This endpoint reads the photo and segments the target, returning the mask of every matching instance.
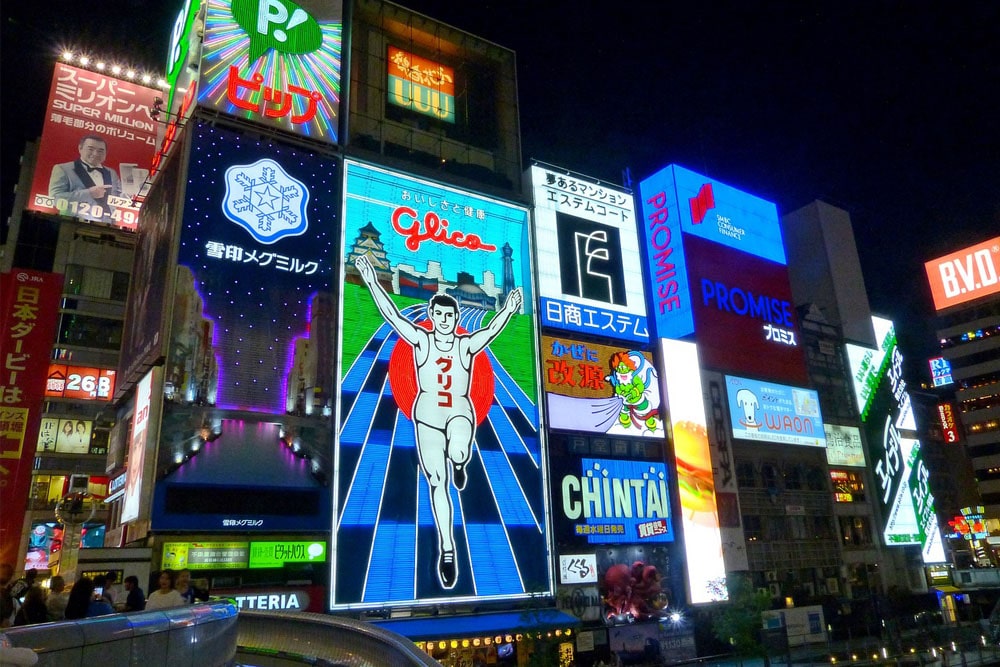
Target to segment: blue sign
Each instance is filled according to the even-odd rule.
[[[946,386],[953,383],[952,369],[949,361],[943,357],[929,358],[929,363],[934,387]]]
[[[673,170],[683,232],[785,265],[786,261],[777,209],[774,204],[678,166],[667,167]]]
[[[674,180],[673,167],[669,166],[643,180],[639,188],[643,223],[639,225],[646,256],[648,310],[654,321],[656,337],[665,338],[682,338],[694,332],[694,320],[684,250],[681,235],[681,218]]]
[[[726,375],[726,382],[733,438],[779,443],[822,447],[827,447],[817,391]]]

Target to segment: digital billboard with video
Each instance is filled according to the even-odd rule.
[[[935,309],[939,311],[957,305],[1000,292],[1000,236],[999,236],[925,263],[925,269],[930,286]]]
[[[664,435],[659,380],[651,353],[627,348],[602,345],[567,338],[543,336],[541,353],[542,369],[550,428],[662,439]]]
[[[535,205],[535,232],[539,256],[538,269],[541,325],[549,328],[641,343],[650,341],[647,326],[644,284],[639,249],[634,201],[631,193],[591,179],[570,175],[566,171],[535,165],[529,170]]]
[[[150,165],[157,147],[157,124],[149,115],[158,91],[138,84],[56,62],[33,180],[26,205],[27,209],[43,213],[55,213],[93,222],[100,222],[132,230],[137,228],[139,205],[132,200],[140,191],[150,173]]]
[[[727,375],[726,380],[731,422],[734,437],[740,439],[819,447],[826,447],[826,440],[817,391]]]
[[[903,374],[903,356],[897,346],[893,322],[873,316],[872,320],[878,349],[868,349],[853,345],[846,346],[868,448],[868,459],[872,464],[876,482],[876,496],[883,519],[882,531],[886,545],[920,544],[924,563],[944,562],[945,556],[934,501],[929,484],[930,473],[923,460],[913,410]]]
[[[197,104],[256,123],[298,134],[320,141],[336,143],[340,110],[343,33],[343,10],[341,1],[301,0],[207,0]]]
[[[199,123],[193,126],[192,153],[201,157],[190,162],[169,326],[171,334],[164,371],[164,411],[156,465],[157,479],[153,519],[156,529],[249,530],[325,530],[329,524],[329,478],[332,468],[332,420],[335,353],[332,286],[333,252],[338,216],[335,204],[338,167],[334,161],[303,150]]]
[[[331,603],[334,607],[432,603],[446,599],[527,597],[552,589],[547,546],[544,447],[539,431],[539,385],[528,216],[526,208],[349,160],[345,165],[344,258],[338,445]]]
[[[684,240],[691,284],[696,333],[704,367],[796,384],[805,384],[808,380],[798,315],[793,300],[787,270],[784,265],[752,255],[700,238],[688,236]]]

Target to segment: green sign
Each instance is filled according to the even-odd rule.
[[[249,568],[280,568],[286,563],[326,562],[326,543],[322,541],[296,541],[294,542],[252,542],[250,546]]]
[[[242,569],[247,567],[248,555],[248,542],[196,542],[194,543],[164,543],[163,548],[163,556],[161,566],[164,569]]]

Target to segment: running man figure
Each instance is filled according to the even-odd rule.
[[[380,284],[370,260],[364,255],[357,258],[355,265],[368,288],[381,315],[402,339],[412,345],[417,383],[417,392],[411,412],[415,425],[416,445],[420,465],[429,485],[432,509],[438,535],[438,577],[443,588],[453,589],[458,577],[453,528],[453,509],[449,485],[449,461],[451,465],[451,480],[458,491],[464,490],[467,480],[466,466],[471,458],[473,437],[477,420],[469,394],[474,356],[485,349],[501,332],[523,303],[520,287],[510,293],[503,307],[485,327],[471,333],[457,334],[459,310],[457,301],[452,296],[437,294],[430,299],[426,312],[432,328],[428,330],[414,324],[401,313]]]

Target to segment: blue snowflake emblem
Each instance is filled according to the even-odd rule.
[[[272,244],[285,237],[302,235],[308,228],[306,207],[309,199],[309,191],[303,183],[291,176],[275,161],[266,158],[249,165],[234,165],[228,168],[225,175],[226,192],[223,210],[226,218],[242,227],[261,244]]]

